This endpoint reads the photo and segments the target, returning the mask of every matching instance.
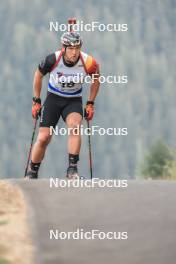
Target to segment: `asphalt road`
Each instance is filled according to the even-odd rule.
[[[34,245],[36,249],[35,264],[174,264],[176,257],[176,183],[165,181],[128,181],[128,188],[57,188],[49,188],[49,180],[40,180],[34,181],[16,180],[15,182],[21,187],[24,192],[28,205],[28,220],[30,224]],[[50,230],[62,232],[75,231],[82,228],[83,232],[94,230],[99,230],[106,233],[110,231],[123,232],[127,232],[128,239],[107,240],[109,239],[101,240],[97,239],[93,240],[72,240],[50,239]]]

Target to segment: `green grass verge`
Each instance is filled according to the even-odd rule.
[[[9,264],[11,263],[5,260],[1,259],[0,259],[0,264]]]
[[[0,225],[4,225],[8,223],[8,220],[0,220]],[[0,264],[1,264],[1,263],[0,262]]]

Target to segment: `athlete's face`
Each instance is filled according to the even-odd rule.
[[[80,46],[70,47],[72,46],[66,48],[65,57],[66,61],[73,63],[77,61],[78,58],[80,53],[80,48],[81,50]]]

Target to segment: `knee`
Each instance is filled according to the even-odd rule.
[[[67,127],[70,128],[79,128],[81,124],[82,120],[82,117],[78,114],[72,115],[72,114],[66,119]]]
[[[38,140],[37,138],[37,143],[42,147],[46,147],[49,143],[51,139],[51,136],[46,134],[46,136],[44,133],[43,135],[39,135]]]
[[[76,129],[74,128],[79,128],[81,124],[80,123],[78,120],[70,120],[67,125],[68,125],[69,128]]]
[[[77,120],[70,120],[67,124],[69,132],[69,135],[77,135],[78,136],[79,135],[80,127],[81,123]]]

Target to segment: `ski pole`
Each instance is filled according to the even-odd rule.
[[[33,143],[34,138],[37,124],[38,118],[38,114],[36,118],[35,118],[33,131],[31,141],[29,152],[26,166],[24,177],[26,177],[27,172],[29,164],[29,162],[31,154]]]
[[[93,174],[92,161],[92,154],[91,147],[91,143],[90,132],[88,135],[88,141],[89,155],[89,162],[90,174],[91,180],[93,178]],[[90,131],[90,127],[89,122],[90,121],[86,120],[87,121],[87,125],[88,131]]]

